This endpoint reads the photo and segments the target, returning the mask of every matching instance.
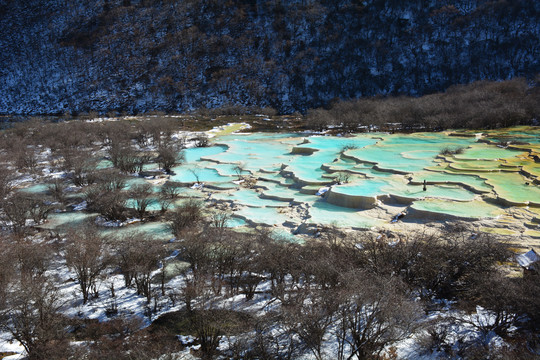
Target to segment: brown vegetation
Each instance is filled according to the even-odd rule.
[[[334,125],[348,132],[368,131],[374,126],[378,129],[388,131],[437,131],[454,128],[489,129],[518,125],[529,124],[540,116],[540,99],[536,84],[532,89],[524,78],[498,82],[480,81],[466,85],[460,85],[449,88],[446,92],[427,95],[418,98],[408,97],[377,97],[335,102],[329,109],[316,109],[308,111],[306,123],[308,127],[318,130]]]

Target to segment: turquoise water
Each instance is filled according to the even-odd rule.
[[[97,167],[98,170],[103,169],[111,168],[114,167],[113,163],[111,161],[107,160],[102,160],[98,162]]]
[[[510,204],[540,206],[540,186],[534,182],[540,172],[533,156],[528,151],[535,151],[539,134],[522,130],[493,133],[492,137],[513,135],[522,139],[529,139],[536,144],[522,150],[511,150],[483,143],[477,143],[475,138],[448,136],[444,133],[390,134],[364,134],[348,137],[301,134],[274,134],[256,133],[244,135],[234,134],[217,138],[213,147],[184,149],[185,162],[174,168],[169,180],[187,186],[179,188],[180,198],[172,206],[178,206],[190,197],[229,201],[224,205],[233,215],[227,226],[234,227],[256,224],[278,226],[286,223],[291,228],[305,221],[319,224],[366,228],[388,223],[388,219],[381,220],[389,210],[383,206],[410,207],[418,213],[432,214],[463,215],[467,218],[491,217]],[[80,213],[52,214],[48,225],[52,227],[75,223],[94,216]],[[163,225],[138,224],[125,227],[131,229],[139,228],[154,234],[168,234]],[[242,176],[250,176],[254,188],[245,188],[246,184],[233,183],[239,178],[235,168],[239,165],[244,169]],[[33,193],[47,193],[47,184],[37,184],[22,190]],[[135,185],[152,183],[144,179],[132,177],[127,180],[126,192]],[[331,192],[325,198],[313,195],[323,186],[332,186]],[[441,156],[441,150],[464,148],[463,154]],[[156,193],[148,209],[154,211],[160,209]],[[198,181],[206,185],[201,191],[187,188]],[[163,181],[158,179],[151,185],[154,192],[160,191]],[[360,207],[370,209],[359,211],[342,206]],[[100,166],[107,167],[111,164],[101,160]],[[134,207],[133,200],[128,200],[127,207]],[[500,205],[483,202],[488,198]],[[425,179],[428,183],[426,190],[421,186]],[[147,168],[155,168],[156,164],[149,164]],[[342,184],[336,185],[338,177]]]
[[[441,200],[432,199],[428,200],[422,200],[414,202],[411,207],[414,209],[442,214],[449,214],[457,217],[472,218],[493,218],[503,213],[502,209],[498,206],[492,205],[482,201],[460,202],[450,202]]]
[[[136,234],[143,234],[153,239],[162,241],[167,240],[174,238],[168,223],[160,222],[149,222],[147,223],[139,223],[131,224],[126,226],[114,228],[103,228],[101,232],[105,237],[109,237],[112,239],[118,239],[124,236],[128,236]]]
[[[388,193],[397,195],[398,196],[412,199],[431,198],[440,198],[457,201],[469,201],[474,199],[476,195],[472,192],[458,186],[448,185],[427,185],[425,192],[422,185],[407,185],[399,188],[386,188]]]
[[[458,154],[454,155],[454,158],[459,159],[480,159],[493,160],[498,159],[509,158],[513,157],[522,153],[523,152],[498,147],[494,145],[482,144],[475,144],[465,150],[462,154]]]
[[[413,175],[412,181],[418,183],[422,183],[425,179],[428,183],[431,182],[462,183],[470,186],[480,191],[484,192],[490,192],[493,188],[487,184],[486,185],[485,179],[483,179],[478,176],[444,172],[424,171]]]
[[[297,146],[301,147],[317,149],[321,151],[327,151],[336,154],[343,150],[343,148],[347,147],[352,148],[350,147],[362,148],[368,145],[375,144],[378,140],[370,137],[362,136],[347,137],[325,136],[311,136],[305,139],[310,142],[303,144]]]
[[[67,230],[67,229],[79,227],[86,222],[93,222],[97,215],[98,214],[88,213],[79,211],[73,212],[65,212],[53,213],[49,214],[48,218],[46,223],[41,226],[42,228],[53,229],[59,231]]]
[[[157,211],[161,210],[161,206],[158,200],[159,199],[150,199],[150,202],[146,209],[146,211]],[[136,208],[137,205],[135,200],[133,199],[128,199],[126,202],[126,207],[131,208]]]
[[[194,162],[200,161],[201,157],[205,157],[214,155],[225,152],[228,148],[224,146],[210,146],[212,147],[192,148],[186,149],[182,151],[184,155],[184,160],[189,163]]]
[[[227,221],[226,223],[226,227],[232,228],[237,227],[244,226],[246,225],[246,221],[243,219],[231,216]]]
[[[262,207],[266,206],[273,207],[282,207],[287,205],[280,201],[268,199],[261,198],[259,194],[253,190],[241,188],[235,191],[234,190],[227,193],[216,193],[212,195],[212,198],[219,200],[233,201],[236,203],[247,206],[258,207]]]
[[[27,193],[36,194],[41,194],[48,193],[49,191],[49,185],[47,184],[38,184],[23,188],[20,191]]]
[[[123,190],[128,190],[132,189],[133,186],[140,185],[150,184],[149,182],[142,178],[135,177],[131,177],[126,180],[126,186]],[[160,191],[160,187],[152,186],[151,187],[152,191],[154,192],[158,192]]]
[[[284,241],[296,243],[303,243],[304,241],[301,237],[296,235],[292,234],[292,232],[286,229],[280,229],[274,229],[270,234],[271,237],[275,240],[280,241]]]
[[[228,151],[211,156],[204,157],[218,162],[237,164],[241,163],[246,170],[254,172],[264,169],[270,171],[276,171],[280,169],[282,164],[287,162],[289,153],[292,146],[275,140],[295,138],[300,142],[300,138],[296,135],[280,134],[279,136],[275,135],[252,134],[252,135],[237,136],[230,142],[223,141],[230,137],[220,138],[220,142],[225,142],[228,147]]]
[[[229,164],[214,164],[212,165],[208,165],[208,168],[215,169],[218,173],[221,176],[225,176],[237,178],[239,173],[240,173],[241,176],[245,176],[250,174],[250,172],[245,170],[239,169],[238,170],[237,165]]]
[[[325,201],[319,200],[312,205],[309,209],[310,218],[306,222],[325,225],[335,225],[341,227],[369,228],[380,225],[384,222],[364,215],[363,216],[361,211],[358,211],[341,207],[326,203]]]
[[[279,212],[281,208],[267,207],[246,207],[234,212],[234,215],[242,217],[256,224],[276,225],[280,225],[287,221],[291,220],[286,214]]]
[[[283,199],[283,201],[288,201],[303,202],[310,203],[317,200],[318,196],[302,193],[297,189],[293,189],[269,182],[265,182],[260,184],[268,189],[262,190],[262,194],[273,197]]]
[[[231,180],[231,178],[226,176],[221,176],[216,169],[210,168],[208,163],[200,162],[196,164],[189,164],[178,166],[171,169],[176,175],[171,175],[170,180],[175,182],[188,183],[194,183],[198,181],[205,183],[210,182],[227,182]]]
[[[297,147],[317,149],[317,151],[310,155],[298,155],[294,156],[286,163],[288,171],[293,172],[294,176],[303,182],[307,183],[328,182],[328,178],[322,176],[327,173],[321,169],[321,164],[330,163],[340,158],[340,153],[345,147],[362,148],[376,143],[375,139],[364,137],[353,137],[349,138],[341,137],[319,136],[313,136],[306,139],[309,143],[302,144]],[[352,166],[354,163],[349,161]]]
[[[355,183],[336,186],[332,187],[332,191],[338,193],[346,195],[357,196],[375,196],[386,192],[382,189],[391,185],[389,182],[382,180],[362,180]]]

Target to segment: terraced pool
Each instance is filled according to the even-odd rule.
[[[481,136],[471,136],[469,132],[453,133],[417,133],[408,135],[398,134],[369,133],[352,136],[327,136],[292,133],[273,134],[259,133],[216,136],[211,147],[184,150],[184,163],[172,169],[174,174],[161,176],[161,180],[137,178],[128,181],[128,186],[150,182],[156,195],[147,210],[160,211],[157,195],[166,180],[179,186],[180,199],[171,206],[177,206],[187,197],[196,197],[212,206],[224,209],[232,216],[226,226],[238,228],[249,226],[270,226],[287,238],[298,239],[291,234],[308,225],[312,227],[333,225],[349,228],[375,228],[387,226],[399,214],[403,221],[420,222],[461,220],[474,221],[493,219],[511,214],[514,207],[530,208],[533,214],[540,213],[540,131],[537,127],[506,131],[486,132]],[[51,215],[50,227],[59,227],[72,222],[77,223],[96,216],[73,212]],[[172,236],[165,223],[132,225],[132,230],[147,232],[164,239]],[[39,194],[49,190],[44,184],[28,187],[26,191]],[[535,219],[526,219],[531,228],[523,234],[537,234]],[[501,139],[518,138],[520,143],[501,145]],[[448,149],[463,149],[453,155]],[[133,207],[133,200],[128,200],[127,205]]]
[[[349,137],[296,134],[257,134],[244,135],[234,134],[214,140],[225,150],[201,157],[198,163],[241,164],[244,171],[259,180],[253,189],[241,189],[213,195],[213,199],[234,202],[242,207],[236,211],[240,216],[258,224],[277,225],[289,222],[300,224],[305,222],[321,224],[335,223],[348,227],[370,227],[389,220],[362,215],[363,211],[395,203],[410,207],[410,213],[421,214],[426,221],[445,218],[482,219],[493,218],[504,212],[507,206],[536,206],[540,204],[540,189],[536,175],[540,165],[533,159],[537,138],[536,134],[529,134],[528,138],[533,140],[529,150],[520,142],[520,149],[477,141],[479,137],[465,136],[451,136],[447,133],[419,133],[408,135],[369,133]],[[285,212],[280,207],[307,204],[306,210]],[[231,172],[221,171],[219,182],[235,176]],[[313,195],[320,186],[328,190],[320,197]],[[465,149],[454,154],[442,153],[446,149]],[[520,132],[521,139],[527,138]]]

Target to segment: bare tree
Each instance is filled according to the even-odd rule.
[[[145,165],[151,162],[152,162],[153,156],[150,152],[146,151],[140,151],[136,153],[136,158],[135,156],[134,163],[133,172],[139,172],[139,173],[143,171]]]
[[[205,277],[212,273],[211,264],[211,253],[212,249],[211,238],[201,231],[195,228],[186,228],[182,230],[183,240],[181,244],[179,257],[189,263],[189,267],[193,280],[194,286],[198,286],[200,282],[207,278]]]
[[[11,192],[12,188],[12,187],[11,183],[14,178],[14,171],[6,165],[0,164],[0,202]]]
[[[171,168],[184,161],[185,157],[183,152],[179,152],[179,150],[176,146],[172,145],[161,145],[158,150],[158,156],[156,160],[160,166],[163,168],[166,173],[171,173]]]
[[[11,262],[13,267],[22,282],[29,282],[44,275],[48,268],[52,257],[52,249],[50,244],[45,242],[35,242],[16,233],[9,241],[11,245],[11,253],[15,262]]]
[[[160,192],[161,196],[165,198],[173,200],[177,198],[180,192],[180,187],[175,184],[170,182],[167,182],[161,187]]]
[[[108,253],[103,240],[94,227],[88,226],[80,230],[72,230],[67,235],[65,253],[67,265],[75,272],[76,278],[79,283],[84,303],[88,301],[91,294],[98,296],[97,285],[97,280],[109,264],[109,260]]]
[[[238,180],[241,180],[245,171],[246,165],[245,163],[238,163],[233,169],[237,175],[238,176]]]
[[[185,202],[179,206],[173,211],[169,213],[168,219],[171,223],[171,229],[174,235],[178,237],[182,234],[183,230],[190,227],[194,227],[201,224],[204,219],[202,211],[203,207],[203,203],[201,201],[194,199],[190,199]]]
[[[178,196],[180,192],[180,188],[174,184],[167,181],[160,189],[159,198],[159,203],[161,208],[161,212],[164,213],[170,208],[173,202]]]
[[[124,141],[117,139],[113,140],[109,146],[108,153],[109,157],[114,166],[121,171],[130,173],[136,171],[139,160],[136,152],[128,141]]]
[[[33,172],[36,170],[38,164],[37,159],[35,152],[33,148],[24,143],[19,147],[17,152],[14,154],[15,158],[15,164],[19,170],[24,170],[26,169]]]
[[[28,210],[29,212],[30,203],[24,195],[20,193],[16,193],[9,198],[2,201],[2,204],[4,221],[9,224],[13,232],[18,233],[23,233],[26,229],[26,221],[29,216]]]
[[[283,308],[284,316],[284,324],[290,327],[292,333],[296,334],[302,342],[305,347],[310,350],[316,359],[321,360],[325,358],[322,349],[330,328],[334,321],[334,315],[338,309],[339,303],[336,298],[334,292],[329,290],[321,292],[316,291],[310,292],[307,290],[299,290],[308,292],[303,295],[304,301],[290,307]]]
[[[341,359],[355,357],[359,359],[365,359],[374,356],[379,356],[385,347],[409,336],[418,324],[417,320],[421,312],[420,308],[405,295],[404,288],[399,279],[375,276],[362,271],[355,271],[344,275],[344,289],[341,295],[338,313],[338,325],[335,335],[340,345],[340,352],[337,357]],[[345,348],[349,348],[348,355],[344,354]]]
[[[52,206],[44,201],[41,197],[35,195],[16,192],[10,197],[2,201],[2,207],[4,211],[4,217],[10,224],[13,231],[17,233],[22,233],[27,229],[26,222],[29,219],[33,220],[35,224],[39,224],[47,219],[48,214],[53,210]]]
[[[151,283],[153,271],[157,269],[159,263],[164,257],[166,253],[162,244],[158,241],[152,239],[143,234],[134,233],[117,241],[118,245],[115,250],[115,261],[118,264],[123,275],[126,286],[130,286],[135,283],[138,294],[146,297],[148,304],[151,300],[152,296],[152,290]]]
[[[259,319],[255,325],[255,333],[251,342],[247,342],[247,354],[246,358],[265,359],[294,359],[300,355],[302,347],[300,341],[289,326],[284,326],[283,314],[276,312],[272,312]]]
[[[4,310],[6,305],[9,292],[8,288],[15,276],[15,270],[13,266],[12,266],[15,255],[12,242],[10,238],[0,233],[0,313]]]
[[[68,345],[67,341],[64,318],[59,312],[61,304],[61,298],[57,288],[51,281],[43,277],[39,277],[29,282],[18,283],[17,288],[9,298],[7,310],[3,312],[3,321],[0,321],[0,328],[10,333],[25,349],[30,359],[44,359],[59,358]]]
[[[152,186],[147,183],[140,185],[135,185],[130,188],[129,195],[134,204],[136,212],[141,219],[145,217],[148,207],[154,200],[152,197],[153,193]]]
[[[196,181],[196,184],[200,184],[201,183],[200,178],[200,168],[196,167],[192,168],[189,168],[188,170],[194,177]]]
[[[76,186],[83,186],[91,184],[94,180],[94,173],[96,172],[97,164],[97,160],[91,150],[77,149],[66,148],[62,150],[62,155],[64,159],[63,169],[67,172],[71,172],[71,179]]]
[[[95,174],[97,184],[104,190],[109,191],[118,191],[122,190],[127,186],[126,181],[127,179],[125,175],[114,169],[106,169]]]
[[[231,218],[228,212],[224,211],[214,211],[210,216],[210,225],[216,232],[220,238],[222,238],[222,234],[228,229],[227,226],[228,223]]]
[[[110,220],[126,220],[126,207],[125,209],[126,199],[125,194],[119,191],[109,191],[103,190],[100,186],[94,185],[85,192],[84,194],[88,209],[99,213],[106,218]]]
[[[498,269],[494,269],[490,272],[482,272],[472,275],[475,277],[466,291],[466,297],[463,299],[469,304],[469,308],[474,309],[477,305],[481,305],[484,309],[485,313],[471,315],[472,321],[472,325],[478,327],[481,332],[486,335],[492,331],[502,337],[507,336],[509,329],[523,318],[524,312],[520,307],[525,298],[518,279],[508,277]]]
[[[195,146],[198,147],[205,147],[209,146],[209,140],[208,136],[205,133],[201,133],[197,135],[192,139],[195,143]]]
[[[116,170],[105,170],[107,171],[100,172],[97,177],[97,183],[93,185],[85,191],[84,195],[88,205],[88,209],[98,212],[109,220],[124,220],[126,217],[126,194],[121,191],[126,185],[126,178]]]
[[[56,201],[61,202],[65,201],[65,191],[66,187],[64,183],[60,180],[59,179],[55,179],[54,181],[49,184],[48,185],[48,189]]]

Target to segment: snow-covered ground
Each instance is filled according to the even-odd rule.
[[[106,311],[116,305],[118,312],[116,316],[136,317],[142,320],[143,327],[148,326],[156,319],[167,313],[183,309],[183,305],[179,300],[173,304],[168,294],[178,293],[185,283],[185,275],[175,276],[165,284],[167,295],[157,297],[148,304],[145,297],[137,294],[136,290],[125,286],[123,276],[109,271],[105,280],[98,282],[99,297],[91,299],[83,305],[79,284],[75,281],[76,275],[67,266],[63,256],[57,256],[47,273],[48,276],[55,279],[57,284],[61,284],[60,289],[63,305],[61,310],[64,315],[74,318],[96,319],[102,322],[111,320]],[[485,334],[478,329],[494,321],[494,315],[488,311],[479,307],[473,315],[455,310],[450,303],[425,316],[421,321],[427,323],[436,319],[440,322],[449,324],[451,331],[447,340],[449,344],[455,343],[460,339],[481,339],[493,348],[501,347],[505,344],[500,337],[492,333]],[[212,302],[212,308],[217,308],[250,313],[259,318],[282,307],[280,301],[271,296],[271,284],[268,280],[259,284],[253,299],[247,302],[244,295],[227,296],[223,295],[215,297]],[[399,358],[414,359],[438,358],[439,354],[423,354],[418,340],[425,335],[425,330],[420,330],[406,339],[391,345],[396,349]],[[20,359],[24,354],[24,349],[5,332],[0,332],[0,352],[14,352],[20,354],[5,359]],[[44,168],[41,177],[60,178],[66,174],[53,170],[47,159],[50,154],[49,149],[43,149],[39,157],[40,163]],[[337,354],[338,343],[327,337],[323,343],[323,354],[329,358]],[[39,175],[21,175],[13,183],[14,187],[34,183]],[[234,337],[223,337],[219,348],[224,351],[235,341]],[[176,132],[172,138],[181,139],[190,138],[198,133]],[[111,222],[99,222],[104,226],[120,226],[140,220],[130,219],[123,223]],[[74,211],[82,211],[86,209],[86,201],[73,206]],[[189,346],[184,352],[178,353],[178,358],[190,359]],[[211,130],[210,135],[228,130],[226,126]],[[195,141],[187,141],[186,147],[195,147]],[[179,252],[171,252],[168,260],[172,260]],[[182,337],[179,341],[188,343],[193,339]],[[329,188],[321,188],[317,195],[324,194]],[[315,357],[308,353],[301,359],[312,359]],[[157,275],[162,269],[157,269],[153,275]],[[156,290],[159,285],[153,284]],[[114,287],[114,298],[111,291]],[[390,345],[386,350],[391,352]],[[241,126],[239,130],[247,127]],[[154,309],[158,311],[148,311]]]

